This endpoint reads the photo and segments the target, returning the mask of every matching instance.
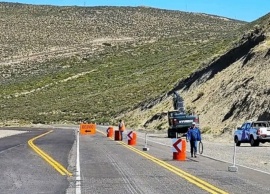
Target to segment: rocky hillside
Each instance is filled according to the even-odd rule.
[[[0,3],[1,20],[0,25],[0,123],[26,122],[36,123],[78,122],[85,120],[100,122],[115,122],[117,116],[121,117],[131,110],[142,105],[147,107],[147,103],[171,90],[179,81],[184,79],[199,68],[205,67],[212,61],[223,54],[231,47],[241,31],[239,28],[247,23],[211,15],[190,13],[142,7],[69,7],[41,6],[7,3]]]
[[[74,55],[74,50],[83,52],[86,49],[93,51],[89,48],[98,43],[106,43],[114,41],[122,41],[126,42],[131,41],[154,41],[160,38],[177,36],[185,40],[207,40],[222,35],[226,35],[231,31],[245,23],[220,17],[201,14],[188,13],[177,11],[173,11],[142,7],[74,7],[39,6],[13,3],[0,3],[0,11],[1,15],[0,24],[0,63],[18,57],[27,57],[27,60],[34,59],[30,57],[38,53],[43,53],[47,57],[53,53],[55,59],[57,52],[65,50],[65,53],[69,52]],[[58,54],[63,56],[63,51]]]
[[[270,14],[269,14],[248,25],[249,30],[245,33],[233,49],[230,50],[207,66],[192,74],[186,79],[179,82],[172,91],[176,89],[185,100],[186,105],[188,109],[200,115],[201,128],[205,131],[219,133],[227,130],[232,130],[246,120],[270,120],[270,27]],[[172,99],[169,91],[168,97],[163,96],[162,101],[154,106],[150,109],[137,109],[130,115],[135,115],[133,121],[143,118],[140,127],[167,129],[166,114],[161,112],[172,109]],[[154,116],[155,119],[150,119]],[[153,122],[148,122],[150,120]]]

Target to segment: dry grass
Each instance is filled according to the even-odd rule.
[[[227,51],[238,36],[239,32],[232,32],[243,26],[243,22],[235,21],[207,15],[138,7],[66,7],[38,6],[4,3],[0,3],[1,16],[0,29],[0,61],[1,67],[0,106],[1,122],[17,119],[24,122],[45,123],[68,122],[78,122],[83,119],[93,120],[99,122],[115,122],[115,117],[123,115],[141,105],[167,93],[180,80],[188,76],[197,69],[208,64],[212,59]],[[156,112],[163,112],[165,106],[148,112],[144,115],[146,119]],[[163,118],[161,125],[157,121],[154,125],[163,128],[167,124]],[[134,117],[133,123],[136,124],[136,119],[146,121],[142,116]]]
[[[148,40],[154,38],[160,38],[178,36],[183,37],[189,37],[189,39],[195,39],[206,40],[221,34],[221,32],[225,34],[243,25],[243,23],[231,20],[226,21],[218,17],[196,14],[139,7],[135,8],[129,7],[67,7],[39,6],[18,4],[6,3],[0,3],[1,16],[0,31],[0,42],[1,46],[0,61],[10,59],[16,56],[30,56],[35,53],[46,52],[61,50],[71,47],[80,47],[83,45],[91,45],[94,40],[98,40],[115,39],[124,39],[131,38]]]

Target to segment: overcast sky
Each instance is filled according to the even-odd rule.
[[[67,6],[71,6],[75,5],[80,6],[139,6],[151,6],[151,7],[167,9],[191,12],[195,12],[211,14],[249,22],[253,21],[265,15],[270,12],[270,0],[14,0],[5,0],[5,2],[14,2],[32,4],[46,4],[50,5]]]

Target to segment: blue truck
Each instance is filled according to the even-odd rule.
[[[236,146],[240,146],[242,142],[243,143],[250,143],[251,146],[259,146],[260,143],[270,142],[270,126],[268,121],[247,121],[243,123],[242,126],[237,128],[234,133],[234,141],[236,145]]]

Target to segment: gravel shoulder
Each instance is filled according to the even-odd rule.
[[[24,133],[28,132],[27,131],[23,131],[11,130],[0,130],[0,138],[8,137],[9,136],[16,135]]]

